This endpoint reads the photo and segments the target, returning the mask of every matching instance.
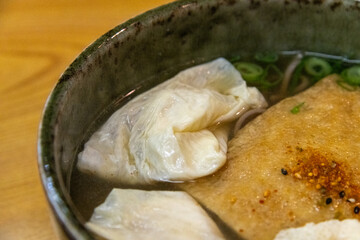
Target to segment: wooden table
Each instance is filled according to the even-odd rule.
[[[0,0],[0,193],[0,240],[7,240],[56,239],[49,216],[49,211],[38,173],[36,145],[38,127],[45,101],[63,71],[84,48],[105,32],[124,21],[147,10],[172,1],[168,0],[116,0],[59,0],[53,1],[31,0]]]

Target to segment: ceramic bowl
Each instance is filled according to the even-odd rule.
[[[69,183],[77,154],[88,136],[109,113],[109,106],[125,98],[130,93],[135,95],[167,79],[185,68],[221,57],[230,58],[234,56],[248,57],[256,52],[268,51],[301,50],[338,55],[350,56],[354,58],[360,58],[360,6],[358,1],[346,0],[185,0],[172,3],[150,11],[119,25],[102,36],[81,53],[62,75],[47,101],[40,127],[38,146],[38,163],[42,181],[48,200],[57,222],[60,226],[62,238],[79,239],[93,239],[92,235],[85,229],[69,194]]]

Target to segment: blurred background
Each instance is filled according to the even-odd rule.
[[[49,215],[49,208],[41,185],[37,167],[37,153],[36,146],[38,126],[46,99],[61,74],[82,50],[105,32],[128,19],[148,10],[173,1],[167,0],[76,0],[0,0],[0,195],[0,240],[24,239],[31,240],[56,239]]]

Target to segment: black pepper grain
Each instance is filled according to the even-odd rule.
[[[359,214],[360,210],[359,206],[356,206],[354,209],[354,213],[357,214]]]
[[[330,197],[326,199],[326,204],[330,204],[332,201],[332,197],[331,199]]]
[[[282,167],[281,172],[283,175],[287,175],[288,173],[289,172],[285,169],[283,168]]]
[[[345,194],[344,190],[343,192],[342,190],[339,194],[340,199],[341,198],[344,198]]]

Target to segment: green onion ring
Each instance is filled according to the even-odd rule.
[[[234,63],[234,67],[239,71],[244,79],[245,80],[251,83],[252,83],[256,82],[260,80],[264,72],[264,69],[260,66],[256,64],[247,62],[236,62],[238,63]]]
[[[275,63],[278,59],[279,58],[278,54],[271,52],[265,52],[263,53],[258,53],[255,55],[255,59],[260,62],[269,63]]]
[[[260,82],[261,83],[261,87],[266,89],[269,88],[273,87],[279,84],[283,79],[283,74],[277,66],[273,64],[269,64],[265,69],[265,70]],[[278,76],[276,80],[271,82],[266,79],[269,71],[271,70],[269,69],[273,69],[273,70],[277,75]]]
[[[360,85],[360,66],[354,66],[352,67],[351,67],[342,71],[341,74],[341,76],[345,82],[349,84],[349,85],[358,86]]]
[[[328,75],[332,72],[332,68],[330,64],[326,61],[320,58],[314,57],[310,57],[305,60],[304,65],[305,70],[309,75],[314,77],[318,79],[324,77]]]

